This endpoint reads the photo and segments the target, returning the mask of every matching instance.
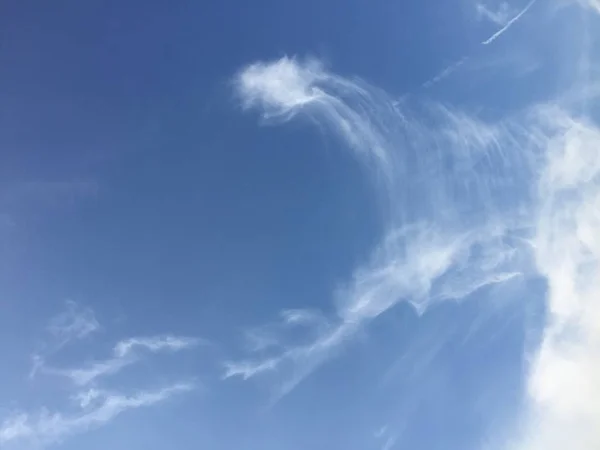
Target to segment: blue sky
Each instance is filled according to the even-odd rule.
[[[0,435],[0,449],[304,449],[543,450],[600,448],[600,303],[600,127],[597,108],[598,0],[305,1],[211,2],[107,1],[7,1],[0,6]]]

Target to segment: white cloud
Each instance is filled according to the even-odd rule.
[[[260,362],[247,361],[235,362],[225,362],[225,372],[223,376],[224,380],[231,377],[239,376],[246,380],[256,375],[275,370],[280,362],[280,358],[275,358],[258,361]]]
[[[281,335],[268,357],[253,355],[242,363],[228,366],[227,376],[253,377],[266,374],[276,379],[276,396],[285,395],[308,374],[337,352],[363,328],[402,301],[413,304],[420,313],[434,301],[465,298],[478,289],[520,276],[541,275],[547,280],[548,317],[539,348],[532,353],[527,379],[527,395],[518,430],[506,448],[522,450],[600,449],[600,232],[600,128],[592,116],[573,109],[574,96],[544,105],[532,105],[521,112],[492,123],[485,123],[469,114],[430,105],[395,104],[384,93],[363,83],[330,74],[319,63],[286,59],[249,66],[250,83],[242,70],[236,86],[244,107],[257,109],[268,119],[290,120],[302,113],[331,127],[357,154],[364,155],[376,148],[380,156],[365,160],[376,174],[387,173],[383,202],[389,210],[388,232],[370,259],[335,294],[336,313],[309,343],[298,344]],[[502,29],[485,42],[491,43],[529,10],[534,0],[516,15],[506,19]],[[573,89],[586,94],[588,105],[599,97],[588,85]],[[587,1],[585,5],[597,10],[597,1]]]
[[[548,320],[540,348],[532,363],[528,387],[530,407],[526,414],[526,429],[515,448],[526,450],[558,450],[566,447],[586,449],[600,448],[600,211],[600,127],[584,118],[578,118],[558,109],[542,109],[540,119],[546,127],[546,163],[539,179],[538,187],[540,200],[536,233],[533,239],[537,266],[548,282]]]
[[[102,377],[116,374],[125,368],[139,361],[140,356],[139,351],[144,350],[154,353],[165,352],[175,352],[195,347],[201,342],[200,339],[167,335],[161,336],[138,338],[132,338],[120,341],[113,347],[113,356],[109,359],[93,362],[81,367],[67,369],[50,367],[45,365],[38,369],[47,374],[52,375],[63,376],[70,379],[74,383],[81,386],[91,383]]]
[[[600,13],[600,0],[572,0],[574,1],[570,3],[575,3],[582,7],[587,8],[589,8],[594,11],[598,13]]]
[[[391,432],[388,425],[382,427],[374,433],[375,438],[380,442],[380,450],[391,450],[396,444],[398,440],[398,432]]]
[[[33,379],[40,370],[44,370],[46,359],[58,352],[72,341],[84,339],[97,332],[101,329],[100,325],[96,318],[94,311],[90,308],[82,306],[76,302],[69,300],[65,302],[65,310],[57,315],[51,318],[46,329],[51,339],[46,339],[42,346],[43,347],[31,356],[32,366],[29,374],[29,378]]]
[[[197,346],[201,341],[196,338],[183,337],[177,336],[168,335],[164,336],[160,336],[141,338],[132,338],[121,341],[115,346],[113,352],[116,357],[123,358],[131,354],[136,348],[145,349],[151,352],[170,351],[179,351]]]
[[[100,326],[95,316],[94,311],[89,308],[83,307],[73,301],[67,301],[65,311],[51,319],[47,329],[58,341],[58,346],[62,346],[74,339],[82,339],[99,330]]]
[[[59,442],[72,435],[84,432],[90,429],[99,427],[108,423],[124,412],[135,409],[150,406],[164,401],[175,395],[190,391],[195,387],[190,383],[178,383],[157,390],[140,392],[127,396],[120,394],[96,391],[90,391],[83,393],[81,407],[68,414],[43,410],[35,414],[17,413],[5,420],[0,426],[0,445],[4,446],[15,443],[25,443],[34,446],[43,446]]]
[[[362,90],[358,82],[350,81],[326,71],[322,63],[311,58],[301,63],[288,57],[269,63],[256,63],[245,68],[234,78],[234,87],[244,109],[258,109],[266,120],[290,120],[298,114],[304,114],[319,121],[324,121],[354,149],[360,157],[370,161],[383,177],[389,176],[390,163],[376,124],[370,120],[369,112],[361,107],[368,107],[370,92]],[[348,107],[343,98],[345,91],[349,94],[352,100],[357,103],[356,108]]]
[[[55,408],[41,407],[33,411],[16,411],[0,422],[0,448],[44,448],[52,444],[61,442],[71,436],[108,423],[125,411],[153,405],[162,402],[175,395],[195,389],[194,383],[186,382],[172,384],[156,390],[139,390],[131,394],[125,394],[119,387],[119,378],[112,380],[110,389],[106,389],[101,383],[106,376],[115,375],[125,368],[141,360],[142,357],[159,353],[172,353],[192,348],[204,342],[200,339],[167,334],[157,336],[128,338],[117,342],[112,349],[112,357],[67,369],[50,367],[46,361],[64,349],[65,344],[74,339],[86,338],[101,328],[92,310],[88,308],[83,308],[73,302],[68,302],[66,311],[53,318],[46,330],[59,342],[42,356],[34,356],[34,372],[65,377],[74,383],[64,388],[68,407],[50,411]],[[53,405],[61,405],[61,398],[54,395],[50,397]],[[144,377],[136,376],[135,382],[137,386],[144,382]],[[44,390],[41,398],[48,398]],[[82,390],[85,385],[90,387]]]
[[[112,358],[102,361],[97,361],[87,364],[83,367],[69,368],[70,369],[50,367],[46,365],[39,369],[42,374],[59,376],[67,378],[77,385],[82,386],[93,382],[99,378],[102,377],[116,374],[124,368],[135,363],[137,359],[131,358]]]
[[[423,82],[423,87],[428,88],[448,77],[459,69],[468,61],[469,57],[464,57],[449,65],[436,75],[424,83]]]
[[[521,188],[522,178],[529,168],[527,159],[505,154],[504,146],[515,146],[513,131],[503,124],[487,124],[447,107],[424,105],[417,112],[397,104],[386,94],[362,82],[332,74],[317,62],[285,58],[274,62],[253,64],[238,74],[235,85],[244,109],[256,109],[267,119],[290,120],[301,114],[326,124],[358,155],[376,155],[362,159],[376,181],[385,173],[385,182],[382,186],[382,204],[389,212],[388,232],[368,262],[356,270],[351,279],[334,293],[336,316],[312,325],[314,332],[300,343],[283,330],[269,334],[272,342],[275,335],[282,344],[269,346],[269,352],[226,366],[226,377],[239,376],[245,379],[268,374],[281,378],[275,396],[284,395],[315,368],[342,348],[344,343],[372,321],[401,302],[409,303],[422,313],[431,302],[449,299],[459,300],[486,286],[507,281],[527,270],[529,263],[518,243],[508,236],[511,227],[523,220],[516,205],[507,200],[507,195]],[[301,318],[305,316],[287,313],[283,318]]]

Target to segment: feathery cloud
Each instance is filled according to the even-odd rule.
[[[370,121],[366,111],[361,111],[361,105],[368,108],[368,92],[361,89],[358,82],[349,81],[326,71],[322,63],[313,59],[309,59],[302,63],[290,58],[285,57],[270,63],[255,63],[243,69],[234,79],[234,87],[244,110],[259,109],[266,120],[285,121],[290,120],[298,114],[305,114],[320,121],[324,121],[354,149],[361,158],[372,161],[374,166],[385,176],[389,175],[389,162],[375,124]],[[356,108],[349,108],[339,97],[347,90],[357,103]]]
[[[494,8],[482,2],[475,4],[476,12],[479,18],[489,20],[498,26],[503,27],[519,12],[510,7],[510,5],[506,2],[501,2],[498,6]]]
[[[194,385],[190,383],[178,383],[157,390],[143,391],[128,396],[120,394],[92,390],[82,394],[80,407],[71,413],[53,412],[42,410],[35,414],[23,413],[16,413],[2,422],[0,426],[0,444],[3,446],[11,444],[26,443],[32,446],[44,446],[59,442],[72,435],[81,433],[93,428],[99,427],[108,423],[126,411],[150,406],[164,401],[175,395],[194,390]]]
[[[451,299],[459,300],[484,287],[523,276],[542,276],[547,280],[548,319],[539,345],[530,358],[527,396],[518,432],[506,448],[522,450],[557,450],[568,446],[585,449],[600,448],[600,302],[600,239],[600,127],[592,115],[573,110],[572,101],[552,100],[547,104],[537,104],[489,124],[470,115],[439,106],[394,104],[386,94],[361,82],[328,73],[321,64],[286,58],[278,61],[254,64],[239,73],[235,87],[245,109],[256,109],[264,119],[284,122],[302,114],[330,126],[357,155],[370,155],[375,147],[377,156],[365,160],[375,176],[385,173],[387,178],[382,194],[391,212],[387,232],[369,262],[356,269],[352,277],[334,293],[336,313],[312,340],[298,345],[281,336],[282,345],[270,347],[272,351],[266,358],[257,354],[227,368],[226,377],[275,376],[277,397],[287,393],[308,374],[339,351],[363,328],[401,302],[412,304],[421,313],[433,302]],[[483,43],[491,43],[534,6],[535,0],[506,22],[501,30]],[[599,101],[590,86],[575,86],[575,90],[585,92],[589,101]],[[595,9],[595,2],[589,0],[585,5]],[[420,201],[412,203],[406,192]]]
[[[144,349],[152,352],[169,351],[174,352],[194,347],[203,342],[199,339],[195,338],[166,335],[164,336],[159,336],[139,338],[132,338],[121,341],[115,345],[113,352],[116,357],[123,358],[131,354],[137,349]]]
[[[51,318],[46,329],[51,338],[44,343],[42,348],[32,355],[32,365],[28,378],[33,379],[40,370],[44,368],[46,358],[58,352],[72,341],[88,338],[91,334],[98,332],[101,328],[93,310],[83,306],[71,300],[65,302],[66,310]]]
[[[50,367],[46,362],[64,349],[65,345],[72,340],[85,338],[101,328],[92,309],[82,307],[74,302],[67,302],[67,310],[51,319],[47,330],[58,344],[53,346],[41,356],[34,357],[34,372],[65,377],[74,383],[67,387],[66,396],[70,407],[53,411],[54,408],[42,407],[33,411],[16,411],[0,421],[0,448],[43,448],[62,441],[73,435],[107,424],[125,411],[146,407],[160,403],[172,397],[195,389],[195,382],[177,382],[158,389],[138,389],[134,393],[122,391],[119,387],[119,379],[112,380],[111,389],[105,389],[101,383],[106,376],[115,375],[125,368],[141,360],[142,357],[159,353],[173,353],[192,348],[204,342],[200,339],[167,334],[147,337],[137,337],[120,340],[113,346],[111,358],[67,369]],[[142,384],[145,380],[136,377],[135,384]],[[60,404],[60,399],[55,399],[56,404]],[[87,390],[82,388],[91,385]]]
[[[77,385],[83,386],[93,382],[99,378],[105,376],[113,375],[125,368],[139,361],[140,356],[139,351],[144,350],[152,353],[167,352],[176,352],[187,349],[193,348],[201,342],[200,339],[167,335],[165,336],[160,336],[140,338],[132,338],[120,341],[113,347],[113,357],[105,360],[95,361],[82,367],[68,369],[56,368],[45,366],[38,368],[45,374],[61,376],[68,378]]]
[[[239,376],[245,379],[260,375],[281,376],[276,397],[286,394],[309,373],[338,351],[364,327],[400,302],[410,303],[421,313],[431,302],[452,299],[459,300],[486,286],[509,281],[527,270],[529,263],[518,243],[510,236],[512,226],[525,220],[508,195],[522,189],[529,162],[521,155],[506,155],[504,146],[514,147],[517,128],[503,124],[488,124],[446,107],[425,105],[417,112],[396,104],[391,97],[366,83],[332,74],[316,61],[284,58],[277,61],[253,64],[238,74],[234,85],[244,109],[256,109],[265,120],[288,121],[302,114],[330,126],[357,155],[372,155],[361,159],[375,180],[383,179],[381,195],[391,217],[386,234],[368,262],[357,269],[350,280],[333,293],[336,314],[313,329],[308,340],[290,342],[285,332],[274,333],[284,344],[270,346],[270,353],[227,364],[225,377]],[[419,200],[418,205],[403,193],[411,191]]]

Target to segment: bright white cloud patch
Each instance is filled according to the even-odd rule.
[[[600,448],[600,129],[586,118],[577,118],[558,111],[551,111],[544,114],[554,128],[547,141],[546,166],[539,179],[540,202],[536,232],[533,242],[538,270],[548,279],[548,299],[549,319],[539,351],[532,364],[529,382],[531,409],[528,413],[528,423],[523,442],[517,447],[527,450],[557,450],[565,447],[587,449]]]
[[[235,87],[244,109],[260,108],[265,118],[275,120],[289,120],[299,113],[306,113],[318,120],[326,122],[337,133],[342,136],[361,157],[374,161],[375,166],[388,176],[389,163],[377,125],[369,120],[369,115],[360,111],[361,104],[366,107],[371,93],[361,89],[357,83],[350,81],[326,71],[322,63],[315,60],[308,60],[300,64],[295,59],[283,58],[271,63],[257,63],[247,67],[235,78]],[[352,99],[357,102],[356,108],[350,108],[339,98],[347,89],[353,95]]]

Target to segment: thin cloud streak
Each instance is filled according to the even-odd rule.
[[[4,421],[0,426],[0,444],[3,446],[11,444],[27,443],[33,447],[38,446],[44,446],[60,442],[66,438],[107,424],[124,412],[161,403],[174,396],[193,390],[195,386],[191,383],[177,383],[157,390],[140,392],[128,396],[120,394],[95,391],[91,391],[83,394],[83,398],[88,398],[81,403],[80,408],[69,414],[42,410],[35,414],[23,413],[16,413]]]
[[[165,336],[160,336],[140,338],[132,338],[121,341],[115,346],[113,352],[116,357],[123,358],[128,356],[134,352],[136,348],[139,349],[144,349],[151,352],[170,351],[174,352],[194,347],[200,344],[202,341],[197,338],[182,337],[178,336],[167,335]]]
[[[467,62],[469,58],[466,56],[451,64],[435,76],[427,81],[421,85],[425,88],[428,88],[438,83],[451,75],[463,66]]]
[[[173,353],[192,348],[206,341],[199,339],[167,334],[147,337],[137,337],[121,340],[114,345],[111,358],[69,369],[54,368],[46,365],[46,360],[41,357],[34,359],[34,369],[40,373],[65,377],[74,383],[66,386],[66,403],[53,396],[51,405],[27,410],[15,410],[0,422],[0,448],[14,449],[31,448],[42,449],[62,442],[70,437],[107,424],[126,411],[147,407],[163,402],[172,397],[196,389],[196,383],[191,381],[173,383],[157,389],[141,389],[122,391],[119,378],[111,380],[111,388],[107,389],[101,383],[106,376],[115,375],[125,368],[139,361],[145,356],[161,353]],[[73,302],[68,302],[66,311],[51,319],[47,330],[60,345],[52,348],[52,354],[62,351],[65,344],[72,340],[86,338],[101,327],[90,308],[83,308]],[[145,381],[137,375],[134,381],[137,386]],[[62,403],[70,406],[55,408]]]
[[[84,367],[67,369],[56,368],[45,366],[37,368],[45,374],[50,375],[62,376],[67,378],[77,385],[82,386],[92,383],[99,378],[115,374],[127,367],[138,362],[141,357],[140,351],[147,351],[152,353],[167,352],[176,352],[195,347],[202,341],[195,338],[172,336],[160,336],[141,338],[132,338],[121,341],[116,344],[113,349],[113,357],[102,361],[96,361]]]
[[[513,25],[522,18],[537,1],[538,0],[532,0],[525,6],[526,7],[511,19],[499,30],[487,39],[480,44],[484,45],[489,45],[497,39],[507,31]]]

